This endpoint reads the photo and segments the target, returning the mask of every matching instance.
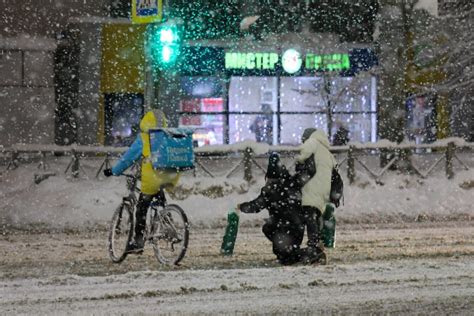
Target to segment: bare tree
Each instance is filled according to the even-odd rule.
[[[470,141],[474,141],[474,56],[472,52],[474,48],[474,34],[472,31],[474,28],[474,9],[472,3],[470,8],[462,7],[448,14],[443,16],[438,20],[436,25],[443,38],[438,47],[438,54],[442,56],[443,60],[443,68],[445,75],[445,80],[435,87],[439,92],[447,94],[449,97],[451,124],[453,135],[463,137]]]

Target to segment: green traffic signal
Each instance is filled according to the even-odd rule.
[[[148,44],[152,62],[156,64],[163,69],[174,67],[179,56],[181,43],[180,33],[178,27],[175,25],[154,25],[149,28]]]
[[[168,46],[164,46],[162,50],[161,57],[161,58],[164,63],[168,63],[171,62],[173,55],[173,50]]]
[[[176,35],[174,31],[173,33],[173,29],[169,28],[162,28],[160,31],[160,42],[163,43],[171,43],[175,41],[175,38],[177,38],[177,33]]]

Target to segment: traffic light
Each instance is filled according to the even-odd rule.
[[[172,68],[176,63],[180,53],[181,47],[181,33],[179,27],[176,25],[151,25],[149,29],[148,43],[149,47],[149,52],[152,62],[158,65],[159,68],[164,69]]]

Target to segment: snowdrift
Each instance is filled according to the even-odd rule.
[[[125,177],[94,178],[99,165],[98,161],[87,161],[83,166],[87,176],[83,172],[78,179],[64,173],[68,161],[58,159],[50,163],[50,168],[47,172],[56,174],[38,183],[34,183],[34,175],[40,175],[46,172],[37,168],[37,164],[23,164],[15,170],[3,171],[0,175],[0,229],[69,229],[76,230],[106,228],[114,210],[126,192]],[[455,179],[447,180],[442,170],[435,172],[426,180],[414,175],[406,175],[390,172],[384,175],[384,184],[380,185],[360,171],[354,184],[350,186],[345,178],[345,204],[336,210],[338,223],[373,223],[438,220],[472,220],[474,214],[474,170],[465,171],[457,171]],[[255,198],[264,182],[263,174],[248,184],[239,173],[229,179],[224,176],[213,178],[204,175],[195,177],[190,172],[183,175],[174,193],[168,195],[169,201],[180,205],[186,211],[193,226],[212,227],[220,227],[225,224],[227,211],[230,206]],[[267,212],[263,211],[256,215],[242,215],[242,225],[260,225]]]

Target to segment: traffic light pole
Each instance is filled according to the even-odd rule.
[[[153,108],[154,103],[155,99],[154,94],[155,96],[154,79],[153,71],[151,68],[151,64],[147,59],[146,63],[145,68],[146,66],[145,75],[145,98],[144,96],[145,112],[146,112]]]
[[[180,100],[179,91],[179,76],[176,72],[168,70],[160,70],[159,74],[159,78],[157,81],[157,98],[156,103],[157,107],[163,111],[167,117],[169,126],[179,126],[179,113],[177,108],[179,105]]]
[[[147,27],[145,39],[145,85],[144,89],[145,94],[144,98],[145,108],[145,112],[150,110],[155,107],[155,77],[151,52],[151,49],[148,36],[151,26],[149,23]]]

